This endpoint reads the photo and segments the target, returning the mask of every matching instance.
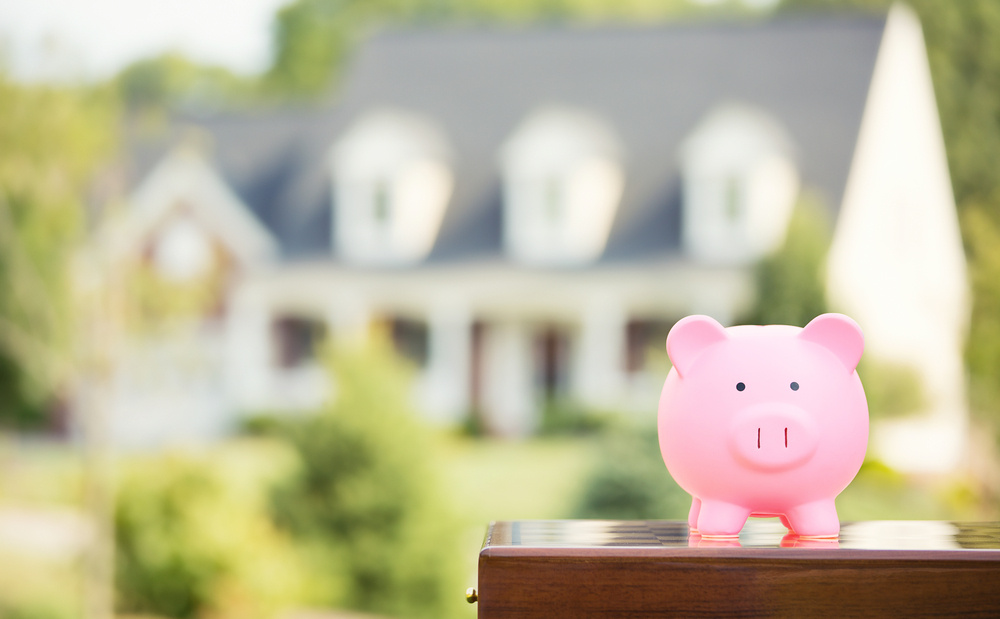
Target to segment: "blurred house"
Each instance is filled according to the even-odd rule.
[[[955,465],[965,443],[962,349],[967,310],[964,258],[921,28],[911,11],[895,7],[885,19],[803,17],[752,23],[701,23],[645,28],[418,29],[383,32],[359,48],[333,105],[178,119],[160,134],[135,137],[130,146],[133,174],[124,252],[170,282],[213,281],[218,300],[185,331],[136,343],[121,371],[113,427],[119,442],[138,444],[223,434],[247,412],[309,410],[331,389],[315,358],[316,343],[325,336],[360,337],[378,323],[419,370],[415,397],[431,419],[459,423],[474,409],[496,434],[519,435],[532,431],[545,402],[565,397],[590,407],[653,412],[666,367],[649,367],[647,349],[661,349],[668,326],[684,315],[703,312],[729,324],[753,301],[752,265],[782,243],[793,206],[805,190],[821,198],[836,225],[827,276],[832,305],[856,318],[866,331],[870,355],[911,364],[919,371],[931,400],[926,416],[879,430],[874,440],[894,465],[938,470]]]

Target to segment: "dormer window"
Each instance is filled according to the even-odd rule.
[[[773,120],[758,110],[741,105],[729,104],[713,110],[695,128],[681,148],[684,199],[683,234],[685,248],[693,257],[704,262],[720,264],[741,264],[755,260],[774,250],[781,243],[798,191],[798,174],[792,161],[790,141],[785,131]]]
[[[543,199],[544,215],[548,224],[553,227],[558,227],[563,216],[562,191],[560,178],[551,177],[544,180],[544,195]]]
[[[367,114],[351,125],[332,150],[334,194],[334,234],[336,251],[348,261],[371,264],[406,264],[418,261],[430,252],[451,193],[453,180],[447,161],[447,149],[443,136],[429,121],[411,114],[395,111],[378,111]]]
[[[194,218],[186,214],[178,214],[163,225],[161,231],[155,236],[151,251],[152,263],[159,275],[166,280],[177,282],[190,282],[206,276],[215,266],[215,251],[213,241],[203,228]]]
[[[530,115],[517,127],[502,149],[502,162],[504,201],[504,241],[506,250],[513,259],[527,263],[557,265],[585,264],[599,257],[604,248],[621,195],[624,177],[621,166],[619,142],[601,120],[585,112],[562,108],[545,108]]]
[[[724,211],[726,219],[730,225],[740,225],[743,214],[743,195],[739,177],[734,175],[725,179],[725,198]]]
[[[392,204],[391,181],[386,179],[380,179],[375,181],[373,191],[372,208],[373,212],[372,215],[375,225],[380,228],[385,229],[389,228],[391,220]]]

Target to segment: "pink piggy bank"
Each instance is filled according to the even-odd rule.
[[[803,328],[781,325],[724,327],[708,316],[686,316],[669,331],[666,347],[673,366],[666,379],[659,402],[658,429],[662,457],[671,475],[693,498],[688,523],[703,536],[737,536],[749,516],[780,517],[783,524],[800,536],[837,537],[840,526],[834,498],[850,483],[861,467],[867,447],[869,421],[867,401],[856,368],[863,351],[863,334],[854,320],[839,314],[823,314]]]

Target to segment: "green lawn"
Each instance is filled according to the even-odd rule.
[[[52,507],[78,506],[82,503],[84,492],[82,458],[80,451],[63,443],[19,439],[10,435],[0,433],[0,503]]]
[[[476,586],[478,555],[489,521],[494,520],[567,518],[593,461],[595,441],[581,438],[558,438],[511,441],[447,437],[442,440],[439,462],[441,476],[453,507],[463,523],[459,543],[463,557],[466,576],[464,587]],[[475,617],[475,605],[469,605],[467,617]]]
[[[80,616],[82,603],[80,561],[74,550],[63,551],[53,539],[66,537],[66,530],[59,524],[77,512],[82,503],[83,485],[81,458],[77,451],[62,444],[19,439],[8,435],[0,435],[0,529],[0,609],[0,617],[7,619],[72,619]],[[66,540],[72,542],[74,538],[71,534]]]
[[[568,518],[586,479],[600,453],[601,445],[598,438],[540,438],[521,441],[480,440],[464,438],[449,438],[442,449],[442,474],[456,507],[465,519],[484,529],[490,520]],[[875,462],[868,462],[848,488],[837,499],[841,520],[919,519],[978,520],[998,517],[997,506],[983,504],[976,495],[973,485],[962,477],[925,479],[899,474]],[[648,458],[659,459],[659,453],[651,453]]]
[[[76,619],[82,612],[81,584],[82,578],[78,561],[61,558],[41,557],[8,548],[0,544],[0,589],[0,617],[7,619]]]
[[[594,450],[593,440],[574,438],[534,439],[520,441],[509,441],[447,438],[441,454],[442,477],[455,506],[465,519],[485,527],[492,520],[567,518],[590,468]]]
[[[455,533],[461,548],[467,578],[454,593],[460,598],[466,586],[475,586],[478,551],[490,520],[570,518],[590,471],[599,463],[607,445],[598,437],[534,438],[515,442],[450,436],[438,436],[434,460],[447,498],[461,526]],[[998,518],[996,506],[983,505],[968,482],[956,480],[924,480],[906,477],[870,462],[837,501],[841,520],[910,519],[982,520]],[[7,440],[0,443],[0,508],[57,509],[81,505],[81,455],[67,446],[22,443]],[[0,543],[0,581],[15,585],[0,587],[0,617],[69,618],[79,606],[79,563],[45,557],[24,556]],[[659,459],[659,453],[635,454],[637,458]],[[269,462],[268,451],[260,450],[255,457]],[[469,617],[474,617],[475,606],[468,606]]]

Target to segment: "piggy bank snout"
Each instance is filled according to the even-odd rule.
[[[728,440],[730,449],[739,460],[753,468],[768,470],[778,470],[791,468],[808,460],[815,452],[818,446],[819,432],[817,425],[807,413],[799,408],[779,403],[758,405],[742,412],[735,417],[730,427]]]

